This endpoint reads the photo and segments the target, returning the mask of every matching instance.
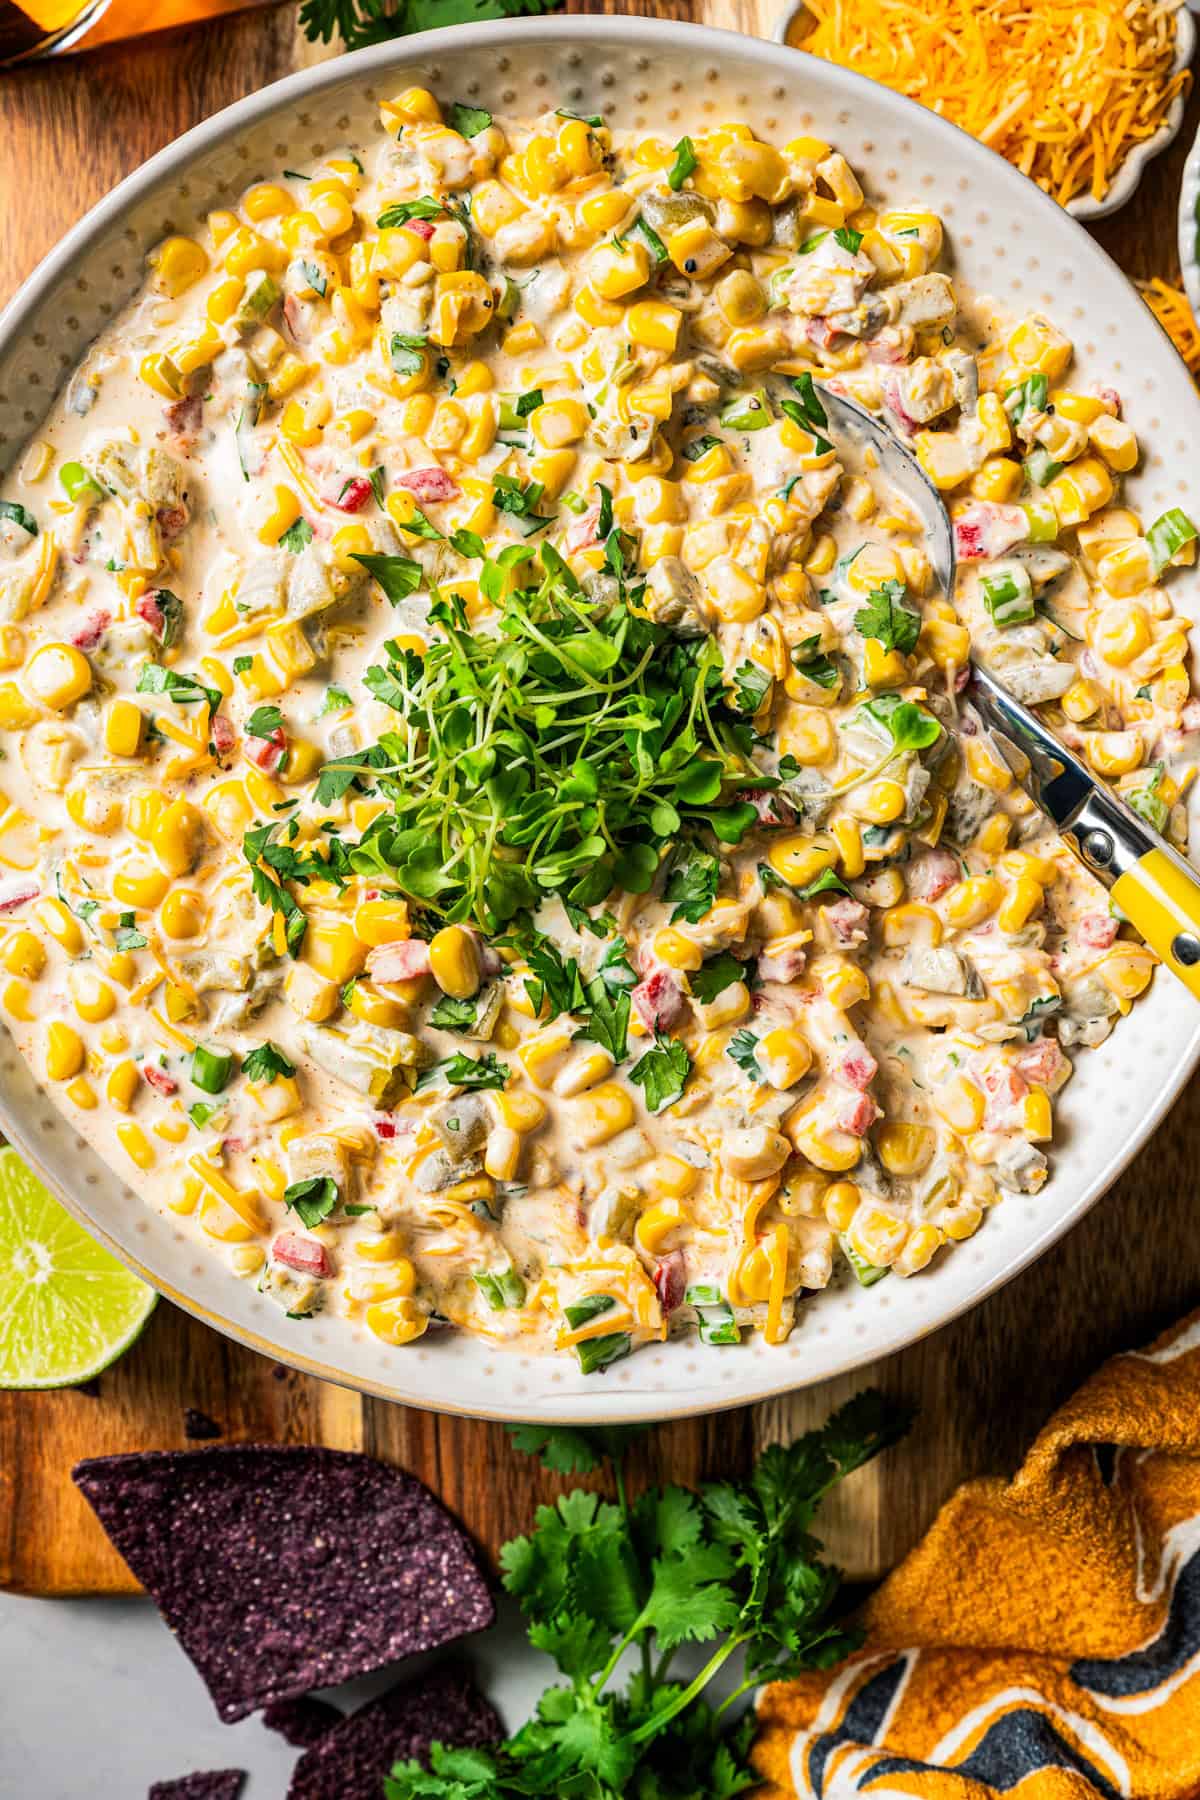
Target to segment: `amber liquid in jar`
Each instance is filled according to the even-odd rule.
[[[19,0],[0,0],[0,65],[71,49],[83,50],[263,4],[267,0],[166,0],[165,4],[147,0]]]

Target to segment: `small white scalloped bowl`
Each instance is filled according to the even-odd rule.
[[[1184,165],[1178,211],[1178,252],[1184,287],[1194,315],[1200,321],[1200,133],[1199,131]]]
[[[1200,439],[1200,398],[1129,282],[1077,224],[1000,158],[930,112],[842,69],[764,41],[670,22],[560,16],[432,32],[312,67],[231,107],[155,156],[71,230],[0,317],[0,470],[15,460],[83,349],[141,284],[145,252],[168,232],[196,229],[208,208],[230,204],[248,184],[354,138],[379,142],[378,100],[412,83],[519,115],[564,105],[672,139],[730,118],[750,118],[772,140],[812,132],[837,142],[874,197],[935,207],[943,218],[958,277],[1015,311],[1046,310],[1075,338],[1080,382],[1114,383],[1147,451],[1131,500],[1151,517],[1170,506],[1200,507],[1200,477],[1187,453]],[[6,1030],[0,1033],[0,1128],[85,1225],[172,1300],[262,1353],[332,1381],[406,1404],[500,1418],[602,1422],[685,1416],[758,1400],[833,1377],[907,1345],[969,1308],[1051,1247],[1114,1180],[1160,1121],[1200,1057],[1200,1013],[1182,985],[1160,976],[1104,1046],[1083,1055],[1058,1107],[1051,1180],[1038,1196],[1005,1195],[970,1242],[951,1246],[921,1275],[864,1289],[844,1279],[806,1301],[789,1342],[773,1348],[758,1335],[732,1350],[705,1349],[690,1337],[646,1348],[600,1376],[583,1377],[571,1359],[500,1351],[474,1335],[440,1331],[399,1349],[338,1318],[288,1319],[193,1235],[160,1197],[149,1206],[90,1149],[31,1073]],[[1200,617],[1196,575],[1172,582],[1177,608]]]
[[[1103,200],[1097,200],[1088,195],[1080,196],[1068,203],[1066,210],[1076,219],[1087,221],[1110,216],[1127,203],[1137,189],[1146,166],[1172,143],[1182,126],[1187,94],[1182,92],[1172,101],[1161,129],[1127,155]],[[1194,17],[1185,4],[1177,9],[1176,52],[1171,71],[1173,75],[1190,66],[1196,45],[1196,25]],[[788,47],[788,34],[793,24],[806,10],[806,0],[793,0],[785,9],[773,33],[775,41]]]

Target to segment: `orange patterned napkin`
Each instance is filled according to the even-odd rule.
[[[982,1800],[1019,1793],[1019,1800],[1185,1800],[1200,1794],[1200,1318],[1197,1311],[1143,1351],[1113,1358],[1048,1422],[1011,1484],[994,1477],[965,1483],[946,1504],[922,1542],[882,1585],[864,1610],[864,1650],[837,1669],[764,1689],[753,1761],[767,1781],[761,1800],[845,1800],[862,1795],[920,1796],[922,1800]]]

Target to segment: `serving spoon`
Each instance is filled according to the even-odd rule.
[[[1019,785],[1060,834],[1080,861],[1111,891],[1113,902],[1167,967],[1200,999],[1200,877],[1177,851],[1054,737],[1048,728],[972,656],[965,697]],[[824,385],[819,390],[832,429],[872,448],[883,474],[911,504],[926,528],[932,571],[944,594],[953,601],[957,568],[954,532],[945,503],[913,453],[886,424],[847,397]]]

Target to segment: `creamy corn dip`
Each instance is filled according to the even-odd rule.
[[[942,226],[930,210],[876,207],[836,148],[808,137],[774,147],[736,123],[670,144],[560,112],[520,124],[413,89],[383,105],[384,140],[257,183],[201,232],[158,245],[144,290],[84,358],[0,501],[0,1005],[35,1073],[105,1159],[296,1321],[325,1309],[400,1347],[439,1324],[575,1356],[588,1372],[682,1328],[729,1347],[750,1327],[784,1340],[803,1296],[839,1277],[910,1279],[975,1232],[1004,1192],[1036,1193],[1047,1177],[1055,1093],[1150,979],[1153,959],[1025,798],[957,702],[971,649],[1179,845],[1200,720],[1166,576],[1194,554],[1195,527],[1176,511],[1144,527],[1119,494],[1140,453],[1115,391],[1072,385],[1072,344],[1047,318],[1003,319],[941,272]],[[934,590],[920,523],[871,463],[834,442],[820,394],[824,383],[885,414],[949,500],[961,564],[955,602]]]

